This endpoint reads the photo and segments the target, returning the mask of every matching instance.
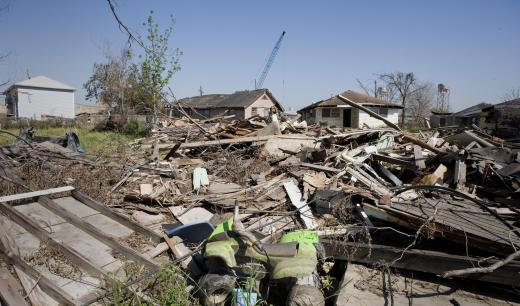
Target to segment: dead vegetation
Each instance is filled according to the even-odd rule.
[[[169,303],[190,304],[204,292],[197,280],[209,275],[215,266],[203,259],[211,230],[196,240],[192,231],[187,234],[175,232],[175,228],[200,223],[210,224],[212,229],[230,218],[243,224],[239,233],[251,233],[253,243],[275,243],[285,235],[300,229],[311,230],[319,237],[324,252],[329,263],[347,261],[373,267],[372,274],[354,285],[361,290],[371,290],[392,302],[393,294],[407,294],[409,288],[401,288],[396,280],[401,269],[435,276],[474,279],[476,283],[487,282],[504,288],[517,285],[519,266],[515,253],[520,244],[518,225],[519,175],[518,145],[492,137],[479,130],[436,129],[413,134],[390,128],[351,130],[335,130],[318,126],[306,126],[297,121],[253,118],[231,123],[219,120],[193,123],[193,119],[164,121],[150,136],[131,143],[127,152],[115,158],[71,155],[49,146],[33,148],[23,144],[3,149],[2,182],[4,195],[71,184],[78,190],[104,203],[136,222],[161,234],[163,241],[152,251],[145,235],[134,233],[118,241],[129,248],[157,257],[167,250],[178,265],[152,272],[132,267],[127,258],[121,257],[125,264],[126,279],[104,284],[105,298],[129,304],[150,298]],[[346,269],[318,269],[325,294],[323,301],[337,295],[346,284],[339,281]],[[376,290],[373,281],[385,285]],[[53,254],[42,253],[40,257],[49,257]],[[261,295],[267,301],[274,297]]]

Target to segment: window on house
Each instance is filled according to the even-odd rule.
[[[258,114],[258,108],[257,107],[253,107],[251,111],[252,116],[254,116]]]
[[[382,117],[387,117],[388,115],[388,108],[379,108],[379,115],[384,116]]]
[[[325,118],[339,118],[340,116],[340,110],[337,108],[323,108],[322,111],[322,117]]]

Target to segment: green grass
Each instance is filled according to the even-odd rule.
[[[95,155],[105,153],[117,152],[123,144],[136,138],[136,136],[109,131],[100,132],[85,128],[71,128],[78,135],[80,142],[83,146],[86,154],[91,154]],[[37,129],[35,136],[64,136],[68,128],[53,128]],[[4,133],[0,133],[0,146],[11,143],[16,139],[12,136]],[[6,130],[16,135],[19,135],[19,129],[14,128]]]

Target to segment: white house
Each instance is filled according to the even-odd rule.
[[[75,88],[49,78],[44,76],[38,76],[15,83],[6,90],[4,92],[7,109],[7,116],[11,116],[17,118],[30,118],[39,120],[48,117],[53,117],[74,118],[75,114],[74,101],[74,94]]]
[[[330,98],[316,102],[298,111],[304,120],[311,124],[318,123],[324,123],[331,127],[341,128],[345,127],[350,128],[361,128],[365,127],[374,128],[384,127],[387,125],[382,121],[372,117],[366,113],[350,106],[335,96]],[[358,104],[366,107],[393,123],[398,124],[400,114],[403,107],[377,98],[349,90],[341,94],[341,95]]]

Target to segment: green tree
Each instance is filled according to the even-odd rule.
[[[151,11],[146,22],[143,23],[147,30],[146,39],[142,39],[141,43],[144,47],[144,53],[139,56],[140,62],[133,65],[131,78],[136,90],[134,92],[138,95],[139,105],[136,105],[142,110],[152,110],[155,116],[157,111],[161,109],[164,104],[165,89],[175,73],[180,70],[179,58],[183,54],[178,48],[170,52],[169,45],[169,41],[172,34],[175,21],[171,15],[170,24],[162,33],[159,29],[159,26],[154,19],[153,11]]]
[[[114,55],[108,49],[105,54],[106,62],[102,63],[94,63],[92,75],[83,86],[87,90],[86,100],[92,100],[105,105],[119,113],[124,113],[127,108],[133,106],[133,95],[131,86],[129,82],[132,67],[131,63],[132,55],[130,49],[123,49],[119,55]]]

